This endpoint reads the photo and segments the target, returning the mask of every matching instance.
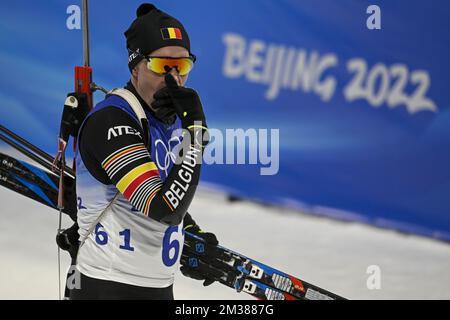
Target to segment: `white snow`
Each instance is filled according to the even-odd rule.
[[[298,212],[246,202],[227,202],[225,195],[200,189],[189,211],[204,230],[215,232],[222,245],[350,299],[450,299],[450,244],[426,238],[401,234],[356,223],[341,222],[302,214]],[[56,230],[58,223],[57,212],[0,186],[0,299],[58,299]],[[176,299],[254,299],[249,295],[236,293],[231,289],[216,283],[206,288],[198,281],[186,278],[178,272],[174,288]],[[367,268],[372,265],[380,266],[381,274],[381,289],[372,290],[367,289]],[[63,278],[69,264],[68,253],[62,252]],[[65,225],[70,226],[69,218],[64,219]]]

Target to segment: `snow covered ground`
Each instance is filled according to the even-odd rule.
[[[264,206],[248,202],[229,202],[223,194],[204,191],[200,191],[189,210],[204,230],[215,232],[223,245],[350,299],[450,299],[450,244],[420,237],[401,234],[356,223],[341,222],[302,214],[295,211]],[[56,212],[0,186],[0,299],[58,299],[57,248],[54,240],[59,217]],[[252,299],[252,297],[215,283],[205,289],[200,282],[186,278],[178,272],[174,288],[176,299]],[[381,272],[381,288],[372,290],[367,289],[367,267],[377,265]],[[62,252],[63,274],[69,263],[67,254]],[[66,225],[71,222],[66,218]]]

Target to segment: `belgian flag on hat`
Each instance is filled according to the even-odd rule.
[[[162,28],[161,30],[162,36],[164,40],[175,39],[182,39],[182,35],[180,29],[171,27],[172,28]]]

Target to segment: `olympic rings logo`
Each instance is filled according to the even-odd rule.
[[[175,162],[176,158],[176,156],[173,151],[174,148],[181,143],[181,141],[180,137],[176,136],[174,137],[173,137],[168,141],[168,145],[165,144],[163,140],[159,139],[158,138],[155,142],[155,148],[156,162],[159,169],[164,171],[167,177],[168,173],[167,171],[171,164]],[[164,159],[161,159],[159,152],[160,149],[158,147],[159,144],[161,144],[164,151]],[[175,142],[175,144],[172,143]],[[173,149],[172,147],[173,144]]]

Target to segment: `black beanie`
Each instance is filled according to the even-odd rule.
[[[153,4],[145,3],[139,6],[136,12],[137,17],[125,33],[127,47],[129,56],[128,60],[128,64],[130,71],[147,55],[157,49],[168,46],[180,46],[186,48],[190,52],[190,43],[188,35],[182,24],[175,18],[158,9]]]

